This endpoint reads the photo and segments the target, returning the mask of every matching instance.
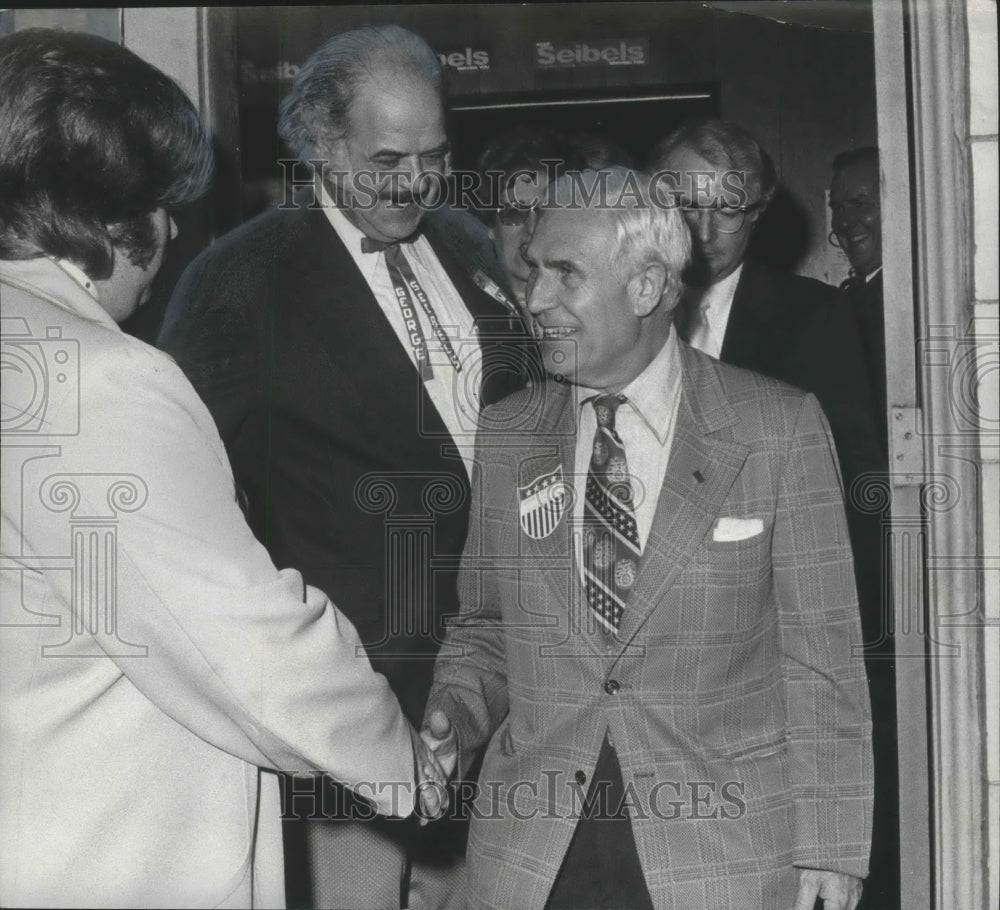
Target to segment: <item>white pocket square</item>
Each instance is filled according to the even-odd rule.
[[[721,517],[713,530],[713,542],[733,542],[748,539],[761,534],[764,529],[763,519],[748,519],[728,517]]]

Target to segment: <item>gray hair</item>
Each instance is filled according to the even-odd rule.
[[[691,240],[690,231],[676,203],[669,196],[661,196],[651,189],[650,177],[638,171],[616,165],[599,170],[587,170],[565,174],[549,185],[541,209],[558,209],[600,211],[610,219],[615,229],[615,245],[610,254],[614,276],[625,282],[649,262],[657,262],[665,268],[667,280],[663,298],[669,310],[675,305],[682,290],[681,275],[691,256]]]
[[[720,171],[733,171],[743,174],[747,192],[756,191],[757,198],[766,206],[770,201],[776,189],[777,177],[773,161],[767,152],[747,130],[732,121],[705,119],[686,124],[676,129],[655,145],[651,155],[649,171],[667,170],[671,153],[680,147],[690,148]]]
[[[443,82],[440,62],[431,48],[419,35],[395,25],[366,26],[339,34],[329,39],[307,59],[279,106],[278,133],[301,162],[321,156],[326,145],[346,135],[348,114],[360,86],[379,72],[396,71],[424,79],[443,96]]]

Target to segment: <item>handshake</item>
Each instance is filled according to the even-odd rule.
[[[457,735],[448,718],[441,710],[434,710],[428,718],[419,734],[411,726],[411,734],[415,764],[415,776],[417,783],[417,803],[415,810],[420,818],[420,825],[426,825],[428,821],[439,819],[446,813],[449,804],[448,783],[456,768],[458,753]]]

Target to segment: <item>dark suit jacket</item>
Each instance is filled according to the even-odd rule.
[[[872,511],[859,487],[886,470],[885,454],[879,436],[862,339],[852,312],[836,289],[814,279],[780,272],[748,259],[744,265],[734,297],[720,359],[790,383],[816,395],[832,427],[840,464],[866,643],[881,641],[885,632],[880,514]]]
[[[859,331],[866,362],[866,374],[875,410],[876,422],[880,435],[880,441],[887,456],[888,449],[887,430],[887,394],[883,289],[882,271],[867,282],[862,278],[852,278],[842,284]]]
[[[720,360],[789,382],[816,395],[833,429],[846,490],[857,475],[878,469],[882,463],[874,422],[871,396],[865,376],[865,356],[856,324],[840,302],[835,288],[810,278],[780,272],[753,261],[745,262],[734,297]]]
[[[278,566],[299,568],[307,582],[323,589],[355,624],[375,668],[386,675],[410,720],[420,723],[445,616],[457,611],[455,573],[467,530],[469,482],[455,444],[369,287],[322,211],[303,207],[266,212],[224,237],[191,264],[175,290],[158,343],[178,361],[212,412],[247,500],[250,524]],[[492,403],[522,384],[527,346],[519,319],[476,288],[429,227],[426,234],[477,325],[483,350],[483,400]]]

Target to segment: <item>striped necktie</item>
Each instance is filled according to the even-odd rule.
[[[617,395],[602,395],[592,400],[597,419],[597,423],[585,492],[583,554],[585,591],[589,607],[602,629],[612,633],[618,628],[630,590],[636,579],[641,552],[633,506],[633,490],[624,448],[615,428],[616,411],[625,398]]]

